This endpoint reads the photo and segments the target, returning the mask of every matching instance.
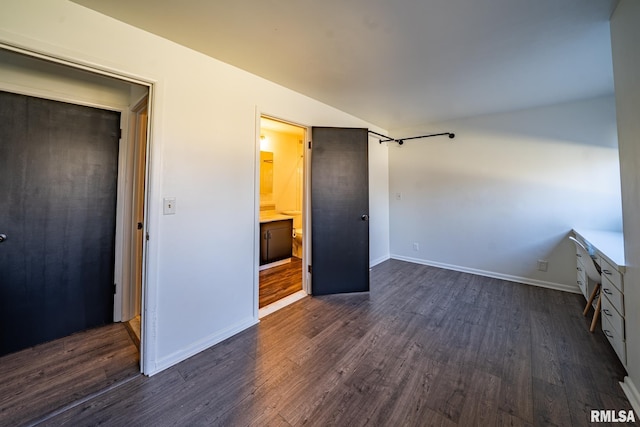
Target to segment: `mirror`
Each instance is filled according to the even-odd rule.
[[[271,202],[273,198],[273,152],[260,151],[260,195],[261,203],[267,202]]]

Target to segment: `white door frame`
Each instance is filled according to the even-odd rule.
[[[311,134],[311,127],[306,125],[300,124],[294,121],[283,119],[275,115],[263,112],[256,108],[255,136],[255,149],[254,172],[255,191],[254,200],[255,210],[254,229],[254,266],[255,270],[254,275],[254,315],[257,320],[258,316],[259,306],[259,275],[260,245],[261,241],[260,232],[260,145],[261,117],[274,120],[304,129],[305,133],[303,144],[304,169],[303,174],[303,202],[302,211],[303,233],[302,245],[303,247],[302,266],[303,270],[302,281],[302,288],[305,293],[311,295],[311,275],[308,271],[308,266],[311,259],[311,221],[310,215],[311,211],[310,207],[310,180],[311,150],[307,149]]]
[[[142,313],[141,312],[142,293],[137,284],[137,275],[141,268],[144,276],[144,261],[138,267],[138,254],[136,250],[137,229],[135,225],[137,221],[135,217],[137,204],[136,200],[140,195],[139,188],[135,188],[138,182],[137,176],[140,172],[140,158],[143,151],[145,155],[142,174],[146,178],[146,152],[148,144],[149,120],[144,123],[145,140],[140,140],[140,130],[139,123],[141,111],[149,109],[148,100],[148,94],[145,94],[136,101],[132,103],[128,113],[130,125],[128,135],[129,143],[127,148],[128,152],[125,167],[127,176],[126,181],[132,184],[124,185],[123,192],[127,206],[122,213],[124,219],[123,228],[123,242],[121,286],[121,292],[117,292],[114,304],[114,320],[127,321]],[[144,227],[147,210],[143,201],[143,217],[141,221]],[[121,306],[120,319],[118,319],[115,310],[117,305]],[[142,251],[144,256],[145,239],[143,235]],[[144,182],[142,190],[144,191]]]
[[[116,284],[116,293],[114,297],[114,322],[123,321],[123,300],[126,296],[123,291],[123,283],[130,281],[129,269],[122,266],[129,264],[130,258],[131,234],[126,228],[127,217],[132,212],[127,201],[127,194],[133,189],[128,189],[126,175],[134,165],[130,153],[131,144],[130,131],[130,120],[131,108],[138,104],[121,105],[97,102],[81,98],[70,93],[58,92],[38,87],[7,82],[0,79],[0,90],[79,105],[120,112],[122,134],[120,142],[118,158],[118,172],[116,218],[114,280]],[[150,128],[152,110],[153,82],[138,80],[97,68],[82,65],[71,61],[0,42],[0,49],[47,61],[51,63],[64,65],[77,70],[88,71],[99,76],[115,78],[128,83],[147,87],[148,106],[145,176],[145,225],[144,232],[148,234],[147,216],[149,200],[151,135]],[[147,246],[146,239],[143,245],[142,286],[142,312],[144,312],[147,289]],[[141,372],[146,373],[144,364],[145,356],[145,348],[150,344],[143,340],[147,326],[143,316],[141,327],[140,366]]]

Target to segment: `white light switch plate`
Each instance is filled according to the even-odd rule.
[[[164,198],[163,201],[163,214],[166,215],[174,215],[176,212],[176,199],[174,198]]]

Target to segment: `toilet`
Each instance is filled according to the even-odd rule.
[[[301,211],[292,210],[290,211],[282,211],[281,214],[293,217],[293,234],[292,253],[294,257],[302,258],[303,245],[302,244],[303,234],[302,215]]]

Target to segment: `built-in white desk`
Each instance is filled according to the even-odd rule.
[[[623,232],[617,232],[593,230],[574,229],[577,238],[587,243],[595,250],[600,252],[613,263],[624,269],[625,265],[624,244]]]
[[[599,265],[602,272],[601,285],[601,307],[602,329],[607,338],[622,362],[626,367],[626,335],[624,289],[625,258],[624,253],[624,240],[622,232],[615,232],[594,230],[574,229],[575,237],[585,245],[595,262]],[[577,283],[587,299],[595,285],[589,281],[582,264],[582,261],[577,253]]]

